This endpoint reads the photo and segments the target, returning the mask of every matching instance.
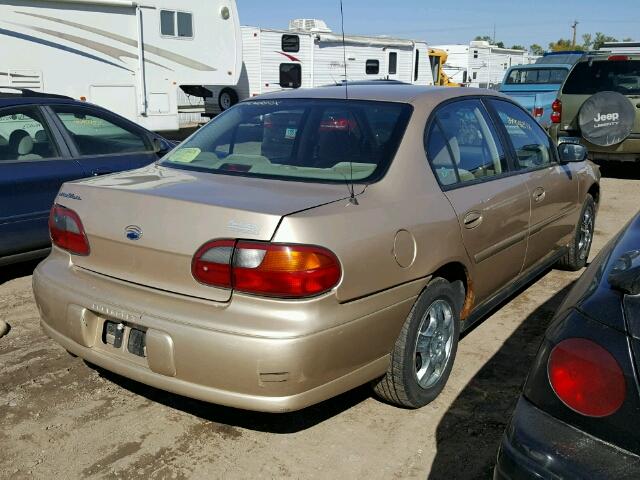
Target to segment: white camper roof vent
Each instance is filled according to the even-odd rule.
[[[327,25],[325,21],[317,19],[294,19],[289,21],[289,30],[296,31],[323,32],[328,33],[332,31]]]

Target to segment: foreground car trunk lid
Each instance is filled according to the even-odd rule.
[[[230,300],[231,290],[202,285],[191,275],[191,264],[194,253],[204,242],[219,238],[237,238],[267,241],[272,239],[282,216],[345,198],[346,189],[343,185],[319,184],[270,180],[185,171],[153,165],[142,169],[63,185],[56,202],[76,211],[84,224],[91,250],[88,256],[71,256],[75,266],[122,280],[175,293],[222,302]]]

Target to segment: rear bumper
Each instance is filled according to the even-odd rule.
[[[521,397],[500,445],[493,480],[550,479],[562,478],[615,479],[640,479],[640,457],[591,436],[541,411],[528,401]]]
[[[274,412],[297,410],[339,394],[384,374],[395,339],[424,282],[417,282],[346,304],[339,304],[332,295],[301,302],[289,302],[235,296],[230,303],[211,302],[172,294],[120,281],[73,267],[67,255],[54,249],[51,255],[37,267],[33,277],[33,286],[43,331],[66,349],[92,363],[126,377],[164,390],[210,402],[244,409]],[[103,335],[106,320],[121,322],[126,326],[146,330],[146,358],[127,352],[126,333],[121,349],[105,343]]]

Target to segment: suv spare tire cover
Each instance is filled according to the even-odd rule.
[[[635,119],[635,109],[632,103],[622,94],[611,91],[603,91],[595,94],[586,100],[580,110],[578,120],[582,136],[586,141],[599,146],[610,146],[620,143],[628,137],[632,130]]]

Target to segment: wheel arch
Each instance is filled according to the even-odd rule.
[[[465,264],[459,261],[450,261],[438,267],[432,274],[432,278],[439,277],[443,278],[451,283],[457,282],[458,281],[462,283],[463,291],[461,293],[464,297],[460,310],[460,319],[463,320],[468,316],[472,309],[474,302],[474,288],[471,276],[468,269]]]

